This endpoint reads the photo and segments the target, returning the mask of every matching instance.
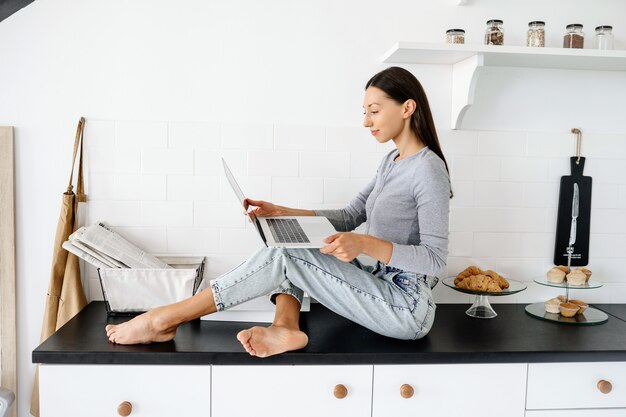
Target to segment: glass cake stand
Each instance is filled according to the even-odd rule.
[[[545,311],[544,301],[527,305],[525,309],[526,313],[533,317],[543,320],[561,323],[581,325],[592,325],[604,323],[608,321],[608,315],[600,310],[590,307],[587,308],[582,314],[578,314],[573,317],[565,317],[557,313],[549,313]],[[546,286],[565,289],[566,302],[570,299],[569,294],[570,290],[586,290],[600,288],[603,284],[597,281],[590,280],[581,285],[574,285],[570,284],[566,281],[562,283],[554,283],[548,282],[546,278],[540,278],[533,281],[539,284]]]
[[[449,277],[442,280],[443,284],[455,290],[463,293],[475,295],[476,296],[473,304],[466,312],[468,316],[476,318],[483,318],[488,319],[497,317],[497,314],[490,304],[487,296],[504,296],[514,294],[522,291],[527,288],[525,284],[515,281],[508,280],[509,284],[509,288],[502,290],[502,292],[493,292],[477,291],[459,288],[454,285],[454,281],[456,277]]]

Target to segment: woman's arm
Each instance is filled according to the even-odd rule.
[[[320,252],[334,256],[338,259],[345,262],[350,262],[359,255],[363,253],[386,264],[391,259],[393,248],[393,243],[375,237],[370,235],[360,234],[349,232],[342,232],[330,236],[323,241],[328,245],[320,249]]]
[[[313,210],[297,209],[276,205],[272,203],[260,200],[254,200],[247,198],[244,201],[244,206],[246,210],[250,207],[256,207],[252,210],[256,216],[262,217],[285,216],[315,216],[315,212]]]

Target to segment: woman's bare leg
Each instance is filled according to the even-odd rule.
[[[238,332],[237,338],[251,356],[266,357],[274,355],[288,351],[300,349],[306,346],[308,342],[308,336],[299,329],[300,304],[298,300],[289,294],[278,294],[276,297],[276,311],[273,323],[268,327],[262,327],[258,326]]]
[[[192,297],[171,305],[156,308],[138,316],[127,322],[117,325],[107,325],[105,329],[110,342],[121,344],[133,344],[168,341],[174,338],[178,325],[216,311],[214,297],[211,289],[207,288]]]

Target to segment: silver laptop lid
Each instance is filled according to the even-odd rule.
[[[245,196],[243,192],[239,186],[223,157],[222,160],[224,171],[227,179],[232,189],[236,196],[239,200],[247,214],[250,220],[257,230],[260,237],[264,244],[267,246],[266,239],[263,232],[260,224],[253,211],[248,211],[249,205],[245,201]]]

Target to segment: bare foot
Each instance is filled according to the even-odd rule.
[[[237,338],[242,344],[248,353],[253,356],[266,357],[282,353],[288,351],[300,349],[306,346],[308,342],[308,336],[303,332],[297,329],[272,325],[266,328],[258,326],[238,332]]]
[[[136,344],[156,342],[165,342],[173,339],[176,333],[176,327],[170,328],[165,328],[162,324],[162,322],[155,317],[154,310],[140,315],[127,322],[117,325],[107,325],[105,328],[109,341],[118,344]]]

